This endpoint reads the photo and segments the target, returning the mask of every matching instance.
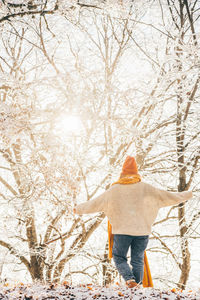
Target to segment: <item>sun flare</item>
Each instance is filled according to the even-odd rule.
[[[82,126],[82,125],[81,121],[79,117],[75,115],[68,115],[66,116],[62,116],[58,121],[58,125],[59,129],[63,134],[68,135],[75,135],[80,133]]]

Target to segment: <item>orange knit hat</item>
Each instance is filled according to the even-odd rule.
[[[135,158],[130,156],[128,156],[125,161],[122,168],[122,172],[121,175],[137,174],[138,174],[138,170]]]

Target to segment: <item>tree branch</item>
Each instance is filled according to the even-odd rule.
[[[161,244],[171,255],[180,269],[181,271],[181,265],[178,261],[176,256],[173,252],[166,244],[158,235],[154,235],[156,234],[152,232],[152,234]]]
[[[9,251],[11,255],[13,255],[21,260],[22,263],[26,266],[30,273],[31,273],[31,266],[29,262],[24,256],[20,255],[16,249],[8,243],[1,240],[0,241],[0,245],[3,247],[7,248]]]
[[[14,196],[18,196],[18,193],[14,190],[12,186],[0,176],[0,182],[11,192]]]

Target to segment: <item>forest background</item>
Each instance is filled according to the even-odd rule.
[[[199,207],[200,193],[199,183],[200,155],[200,102],[199,98],[200,60],[199,42],[200,34],[200,1],[175,0],[113,1],[81,1],[47,0],[17,1],[1,0],[0,5],[0,154],[0,267],[1,280],[29,282],[35,280],[55,282],[66,280],[73,284],[84,282],[104,284],[120,280],[112,262],[107,258],[107,221],[103,214],[78,217],[72,214],[74,205],[89,200],[105,190],[118,178],[123,161],[127,155],[135,155],[143,180],[160,188],[171,191],[193,190],[193,199],[184,204],[162,209],[153,227],[147,253],[155,286],[168,287],[177,286],[184,289],[187,285],[194,287],[199,285],[200,271],[200,259],[197,254],[200,243],[200,211]]]

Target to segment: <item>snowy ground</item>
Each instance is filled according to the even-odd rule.
[[[195,300],[200,300],[200,292],[186,292],[176,291],[175,289],[167,291],[161,291],[156,289],[148,288],[128,289],[124,286],[114,286],[107,288],[88,285],[84,286],[82,285],[74,287],[67,284],[59,285],[43,285],[39,284],[31,285],[27,285],[19,284],[21,285],[13,286],[5,285],[0,287],[0,299],[5,300],[9,299],[38,300],[53,299],[60,300],[58,299],[83,300],[88,300],[93,299],[106,300],[110,299],[115,300],[115,299],[150,300],[160,299],[169,300],[182,300],[186,299]]]

